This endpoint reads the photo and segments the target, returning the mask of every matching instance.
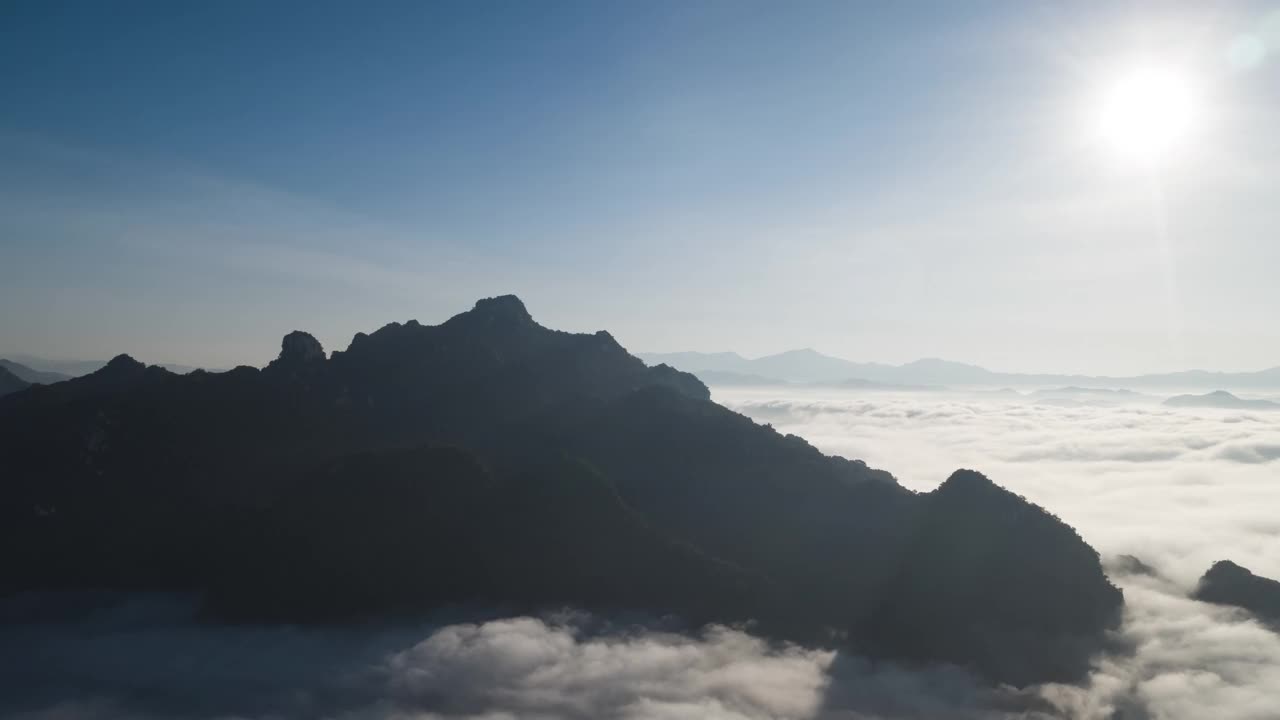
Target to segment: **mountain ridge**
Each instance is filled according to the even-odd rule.
[[[1280,410],[1280,403],[1270,401],[1262,399],[1248,399],[1240,398],[1224,390],[1216,390],[1202,395],[1179,395],[1166,399],[1162,404],[1172,407],[1271,410]]]
[[[202,592],[211,620],[325,622],[476,602],[524,611],[565,605],[674,614],[696,623],[754,621],[763,634],[796,642],[831,641],[892,660],[960,663],[996,681],[1016,684],[1080,678],[1119,617],[1123,597],[1106,578],[1096,552],[1060,520],[969,471],[930,494],[916,494],[863,462],[822,454],[802,439],[762,425],[711,401],[709,389],[694,376],[661,364],[650,368],[607,333],[570,334],[537,325],[519,298],[499,295],[437,325],[390,323],[329,354],[307,332],[291,331],[268,366],[181,375],[120,355],[94,374],[0,398],[0,568],[0,591],[59,588],[172,589]],[[946,612],[927,608],[940,587],[946,587]],[[985,627],[983,643],[972,642],[976,626]],[[949,619],[929,624],[923,612]]]
[[[90,374],[105,366],[110,360],[53,359],[24,353],[13,353],[6,356],[1,356],[0,363],[10,362],[32,373],[43,376],[47,379],[37,381],[46,384]],[[175,363],[159,363],[158,365],[174,373],[183,374],[202,369],[210,369]]]

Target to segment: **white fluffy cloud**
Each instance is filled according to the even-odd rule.
[[[517,717],[576,718],[721,718],[728,720],[775,717],[800,718],[813,716],[822,704],[833,652],[788,647],[773,648],[745,633],[721,627],[709,627],[700,638],[649,632],[583,637],[572,623],[556,624],[525,617],[445,627],[415,646],[392,656],[385,666],[391,696],[404,707],[430,707],[452,709],[452,716],[501,712]]]
[[[752,389],[716,389],[716,400],[785,432],[801,435],[825,451],[866,460],[869,464],[890,470],[908,487],[928,491],[958,467],[974,468],[1063,518],[1108,559],[1130,553],[1157,567],[1160,578],[1113,574],[1126,592],[1127,617],[1122,633],[1137,649],[1131,657],[1102,658],[1089,689],[1059,687],[1040,689],[1069,718],[1110,718],[1117,709],[1132,717],[1186,720],[1208,717],[1257,720],[1280,717],[1280,637],[1239,612],[1186,599],[1198,578],[1215,560],[1228,558],[1263,575],[1280,578],[1280,481],[1280,412],[1168,408],[1146,398],[1120,404],[1050,403],[962,393],[864,393],[809,389]]]
[[[1188,588],[1216,559],[1229,558],[1263,575],[1280,576],[1280,522],[1274,512],[1279,507],[1280,412],[1169,408],[1147,400],[1127,404],[1063,406],[955,393],[863,393],[791,388],[783,389],[716,389],[717,401],[782,431],[801,435],[824,451],[866,460],[870,465],[891,471],[908,487],[928,491],[961,466],[976,469],[1063,518],[1102,554],[1134,554],[1154,564]]]
[[[155,599],[122,596],[87,618],[47,626],[0,630],[0,716],[32,720],[252,718],[256,720],[307,718],[435,720],[928,720],[1055,720],[1088,697],[1083,689],[1033,688],[1023,691],[985,688],[957,667],[910,669],[833,651],[771,644],[739,629],[711,626],[694,636],[612,624],[581,614],[547,618],[513,617],[426,627],[386,627],[375,629],[223,628],[155,619]]]

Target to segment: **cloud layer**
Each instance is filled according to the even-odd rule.
[[[985,688],[957,667],[906,668],[830,650],[771,644],[740,628],[709,627],[694,636],[662,630],[663,622],[569,614],[551,617],[437,616],[418,623],[341,629],[207,626],[195,621],[189,600],[151,596],[20,597],[0,602],[0,616],[40,621],[0,624],[0,715],[28,718],[413,718],[427,720],[550,718],[623,720],[716,719],[922,720],[943,717],[963,720],[1274,719],[1280,703],[1280,637],[1238,611],[1194,602],[1185,596],[1213,559],[1230,558],[1264,575],[1280,576],[1279,486],[1274,481],[1280,437],[1280,413],[1171,409],[1143,400],[1119,405],[1049,404],[977,394],[836,394],[791,388],[716,391],[718,401],[832,451],[892,470],[908,486],[927,491],[957,467],[973,467],[1065,518],[1109,560],[1133,553],[1157,569],[1150,576],[1113,564],[1112,575],[1126,591],[1127,616],[1117,644],[1130,650],[1102,658],[1085,687]]]
[[[783,431],[802,435],[827,452],[861,458],[895,473],[906,486],[929,491],[957,467],[979,468],[1001,484],[1058,514],[1109,560],[1125,553],[1137,556],[1159,570],[1156,577],[1110,572],[1126,592],[1127,615],[1122,634],[1134,651],[1131,656],[1102,658],[1089,689],[1043,688],[1043,695],[1056,701],[1067,718],[1108,718],[1118,710],[1130,717],[1176,720],[1200,718],[1275,718],[1280,709],[1280,637],[1239,612],[1186,599],[1199,576],[1217,559],[1229,558],[1265,576],[1280,577],[1280,483],[1275,482],[1280,463],[1280,413],[1170,408],[1143,397],[1127,403],[1049,402],[962,393],[848,393],[790,389],[717,389],[716,400]]]
[[[908,487],[928,491],[960,466],[981,470],[999,483],[1058,514],[1104,555],[1134,554],[1154,564],[1188,588],[1216,559],[1229,558],[1263,575],[1280,575],[1280,525],[1273,510],[1280,506],[1280,486],[1274,479],[1280,457],[1280,412],[1169,408],[1144,400],[1122,404],[1052,404],[957,393],[861,393],[787,388],[777,389],[716,389],[716,400],[782,431],[800,435],[827,452],[861,459],[892,472]]]
[[[37,720],[152,718],[414,718],[419,720],[528,719],[613,720],[920,719],[946,717],[961,720],[1047,720],[1059,717],[1084,691],[1036,687],[1025,691],[985,688],[957,667],[908,669],[834,651],[771,644],[740,629],[710,626],[695,636],[652,630],[653,624],[623,625],[576,613],[544,618],[522,617],[362,629],[230,628],[198,625],[169,597],[114,596],[92,599],[95,609],[72,620],[64,611],[56,622],[0,629],[0,716]],[[60,602],[60,598],[25,598],[29,606]]]

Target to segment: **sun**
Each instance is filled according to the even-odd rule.
[[[1192,86],[1187,77],[1170,68],[1145,67],[1131,70],[1117,78],[1103,97],[1098,118],[1098,128],[1102,141],[1119,157],[1146,165],[1159,165],[1169,160],[1188,143],[1196,118],[1196,103]]]

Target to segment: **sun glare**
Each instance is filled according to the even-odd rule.
[[[1098,120],[1101,137],[1113,152],[1124,159],[1150,165],[1163,163],[1185,146],[1195,123],[1196,109],[1191,85],[1185,77],[1170,69],[1143,68],[1131,71],[1119,77],[1104,96]]]

